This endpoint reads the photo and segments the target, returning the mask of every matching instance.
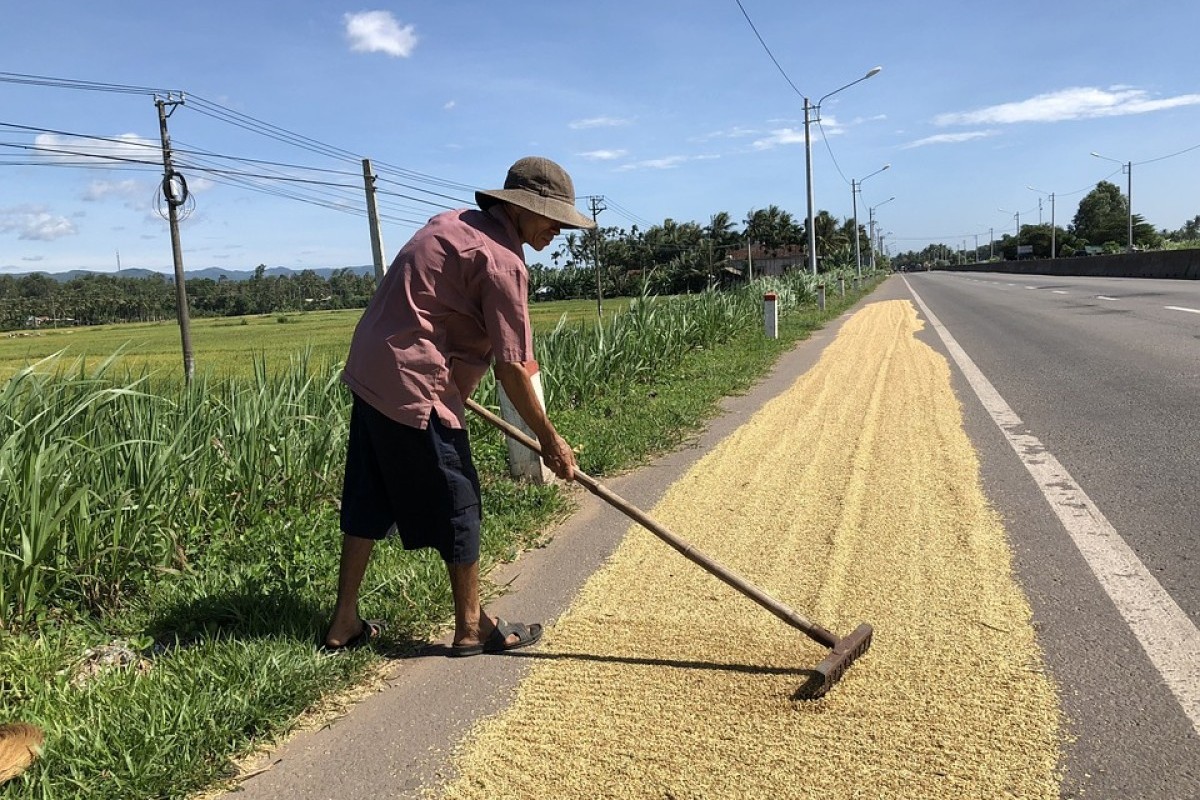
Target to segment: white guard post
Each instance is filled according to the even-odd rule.
[[[773,292],[763,294],[764,328],[766,337],[770,339],[778,339],[778,334],[777,330],[778,326],[777,295]]]
[[[544,464],[540,456],[527,448],[510,437],[505,437],[508,451],[508,460],[511,477],[529,480],[539,485],[544,485],[552,481],[553,475]],[[501,414],[504,420],[517,427],[530,437],[536,439],[535,433],[528,427],[505,393],[501,385],[497,383]],[[524,363],[539,403],[544,408],[544,398],[539,369],[536,360]]]
[[[819,310],[823,312],[826,308],[826,291],[824,282],[817,285],[817,295]]]

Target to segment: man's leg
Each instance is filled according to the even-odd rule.
[[[475,561],[468,564],[455,564],[447,562],[447,568],[452,591],[455,609],[455,630],[453,645],[470,645],[484,642],[495,628],[495,621],[482,611],[479,592],[479,562]],[[515,633],[508,637],[508,643],[513,644],[520,639]]]
[[[346,535],[344,534],[339,572],[338,595],[332,621],[326,634],[325,645],[332,647],[340,646],[361,633],[362,629],[358,613],[358,598],[360,586],[376,540]]]

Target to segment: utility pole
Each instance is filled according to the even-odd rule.
[[[182,93],[174,100],[169,92],[166,99],[155,98],[159,121],[160,135],[163,154],[163,169],[162,192],[167,205],[169,226],[172,243],[178,321],[180,329],[186,385],[190,385],[194,374],[195,362],[190,336],[189,314],[178,221],[178,208],[188,200],[188,190],[185,178],[174,170],[167,120],[177,107],[185,102]],[[171,111],[167,112],[166,107],[171,106]]]
[[[598,225],[593,229],[594,243],[594,262],[596,278],[597,310],[599,320],[603,321],[602,310],[602,296],[600,250],[600,234]],[[602,196],[589,196],[589,203],[593,221],[597,221],[598,213],[606,209]]]
[[[373,171],[370,159],[362,159],[362,165],[368,217],[370,228],[371,243],[376,283],[377,288],[382,280],[386,270],[386,266],[384,262],[383,247],[380,230],[380,223],[376,199],[376,176]]]

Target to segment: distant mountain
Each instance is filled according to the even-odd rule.
[[[45,272],[9,273],[18,278],[31,274],[42,274],[63,283],[77,278],[100,274],[128,278],[143,278],[164,275],[169,282],[174,280],[174,273],[135,268],[128,268],[115,272],[103,272],[83,270],[49,273]],[[255,270],[233,270],[212,267],[199,270],[185,270],[186,280],[200,279],[242,281],[253,278]],[[364,275],[373,274],[375,268],[371,265],[363,266],[314,268],[310,270],[327,281],[333,273],[341,269],[348,269],[357,274]],[[264,275],[288,277],[298,275],[306,270],[294,270],[283,267],[271,267],[264,270]]]

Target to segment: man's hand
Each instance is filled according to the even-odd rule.
[[[557,432],[547,416],[536,394],[524,364],[520,362],[494,362],[493,370],[505,393],[522,418],[537,437],[545,465],[562,480],[573,480],[576,463],[574,453],[567,443]]]
[[[539,441],[543,460],[547,467],[560,479],[570,481],[574,479],[574,471],[576,467],[576,462],[574,453],[566,441],[555,432],[551,437]]]

